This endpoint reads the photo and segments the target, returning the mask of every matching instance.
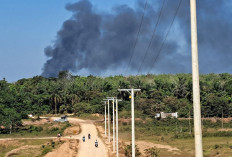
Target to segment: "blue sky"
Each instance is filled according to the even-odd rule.
[[[48,69],[57,70],[57,71],[67,69],[78,75],[87,75],[91,74],[101,76],[120,74],[128,63],[130,52],[130,46],[134,36],[137,32],[138,26],[134,23],[139,23],[143,4],[140,3],[140,9],[133,9],[133,13],[125,7],[117,8],[114,12],[117,16],[105,16],[113,14],[102,14],[98,12],[110,12],[113,6],[122,4],[126,4],[132,7],[137,6],[137,0],[89,0],[94,6],[93,11],[104,20],[98,28],[105,31],[104,37],[96,38],[95,45],[90,42],[84,42],[91,51],[85,49],[80,51],[77,46],[70,50],[52,51],[53,57],[47,58],[44,53],[44,49],[48,46],[53,46],[57,38],[56,35],[59,30],[70,32],[75,35],[77,29],[62,28],[63,22],[69,20],[73,13],[70,12],[65,9],[66,4],[78,2],[78,0],[0,0],[0,79],[6,78],[7,81],[13,82],[23,78],[29,78],[37,75],[41,75],[43,66],[49,62]],[[231,18],[232,14],[231,9],[232,5],[231,1],[225,0],[199,0],[197,4],[198,24],[199,61],[200,69],[200,73],[215,73],[232,72],[231,56],[232,48],[231,44],[232,24]],[[176,19],[170,32],[162,52],[155,66],[151,70],[152,73],[191,73],[190,23],[189,18],[189,1],[183,1]],[[161,8],[162,1],[158,0],[155,1],[151,0],[145,14],[145,21],[142,26],[144,32],[140,34],[137,46],[129,68],[130,70],[128,74],[137,74],[137,63],[142,63],[141,60],[145,53],[144,51],[148,45],[153,29],[153,25],[157,19],[159,8]],[[164,30],[168,28],[177,6],[179,0],[171,0],[166,1],[159,26],[156,32],[156,38],[160,39],[164,38]],[[150,68],[154,61],[153,58],[157,55],[162,39],[152,43],[152,47],[144,63],[144,67],[141,73],[145,74]],[[91,54],[87,61],[83,56],[74,59],[70,57],[73,61],[73,65],[77,64],[78,66],[70,70],[71,61],[66,61],[68,54],[72,54],[75,49],[74,57],[83,53]],[[93,27],[84,27],[85,32],[91,32],[89,33],[83,33],[85,39],[95,39],[90,30]],[[67,43],[77,43],[84,38],[75,37]],[[88,24],[94,22],[92,18],[81,16]],[[115,36],[114,31],[117,31],[120,27],[120,31]],[[58,46],[65,47],[65,42]],[[61,64],[60,60],[68,64]],[[89,10],[82,9],[83,13]],[[82,18],[80,16],[76,22]],[[127,33],[119,34],[123,31]],[[59,51],[61,55],[56,55]],[[98,55],[102,55],[100,60]],[[126,41],[122,42],[121,38]]]
[[[75,0],[39,0],[35,1],[29,0],[1,0],[0,3],[0,80],[4,77],[10,82],[15,81],[22,78],[27,78],[35,76],[41,74],[43,65],[47,59],[44,53],[44,48],[52,43],[55,39],[57,31],[61,28],[63,22],[71,17],[71,12],[66,11],[64,6],[68,3],[78,2]],[[99,10],[110,11],[112,7],[117,4],[123,4],[127,3],[128,5],[133,6],[135,0],[90,0]]]

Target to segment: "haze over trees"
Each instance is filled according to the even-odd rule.
[[[168,74],[162,75],[152,75],[130,76],[126,77],[122,76],[99,77],[91,76],[86,77],[78,76],[71,76],[66,70],[59,73],[59,78],[45,78],[40,76],[36,76],[32,78],[19,80],[13,83],[9,83],[4,79],[0,81],[0,125],[11,130],[13,127],[21,125],[21,119],[26,118],[29,113],[40,116],[40,115],[49,113],[51,114],[62,113],[73,113],[80,115],[83,113],[103,113],[104,109],[101,101],[107,96],[116,96],[121,97],[124,101],[120,102],[119,106],[119,110],[130,110],[130,101],[128,93],[119,93],[116,89],[123,88],[140,88],[142,92],[136,93],[135,102],[135,108],[147,116],[154,118],[156,112],[178,112],[180,117],[188,117],[193,114],[192,99],[192,81],[191,74],[180,74],[172,75]],[[206,74],[200,76],[201,99],[202,113],[202,117],[222,117],[230,117],[232,114],[232,74],[222,73],[224,74]]]

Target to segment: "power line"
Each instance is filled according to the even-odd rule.
[[[124,75],[126,73],[131,63],[131,61],[133,57],[134,53],[137,43],[140,32],[142,25],[144,17],[145,11],[147,7],[147,4],[148,0],[146,0],[145,6],[144,7],[142,16],[139,27],[136,38],[135,42],[132,48],[131,49],[132,51],[129,62],[126,68],[125,67]]]
[[[154,61],[148,73],[149,74],[154,66],[156,61],[157,61],[158,58],[161,52],[166,40],[172,26],[174,22],[180,7],[182,2],[182,0],[180,0],[177,8],[173,19],[169,28],[166,34],[161,46],[159,50],[157,55],[155,56],[154,57],[152,60],[154,59]]]
[[[153,33],[151,38],[147,49],[142,61],[138,70],[137,75],[138,75],[141,69],[147,55],[150,49],[151,44],[155,35],[156,30],[160,20],[161,14],[162,16],[162,11],[166,0],[164,0],[161,8],[159,14],[158,19],[155,26]]]

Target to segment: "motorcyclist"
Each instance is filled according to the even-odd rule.
[[[88,135],[88,139],[92,139],[91,138],[90,132]]]
[[[59,132],[57,135],[58,138],[62,136],[61,135]]]
[[[98,143],[97,138],[95,142],[95,147],[98,147]]]
[[[84,135],[82,139],[83,141],[84,143],[85,141],[85,137]]]

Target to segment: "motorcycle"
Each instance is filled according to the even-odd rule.
[[[88,138],[89,139],[91,139],[91,135],[89,133]]]
[[[83,142],[85,142],[85,137],[82,138]]]
[[[98,147],[98,143],[95,143],[95,147],[97,148]]]

